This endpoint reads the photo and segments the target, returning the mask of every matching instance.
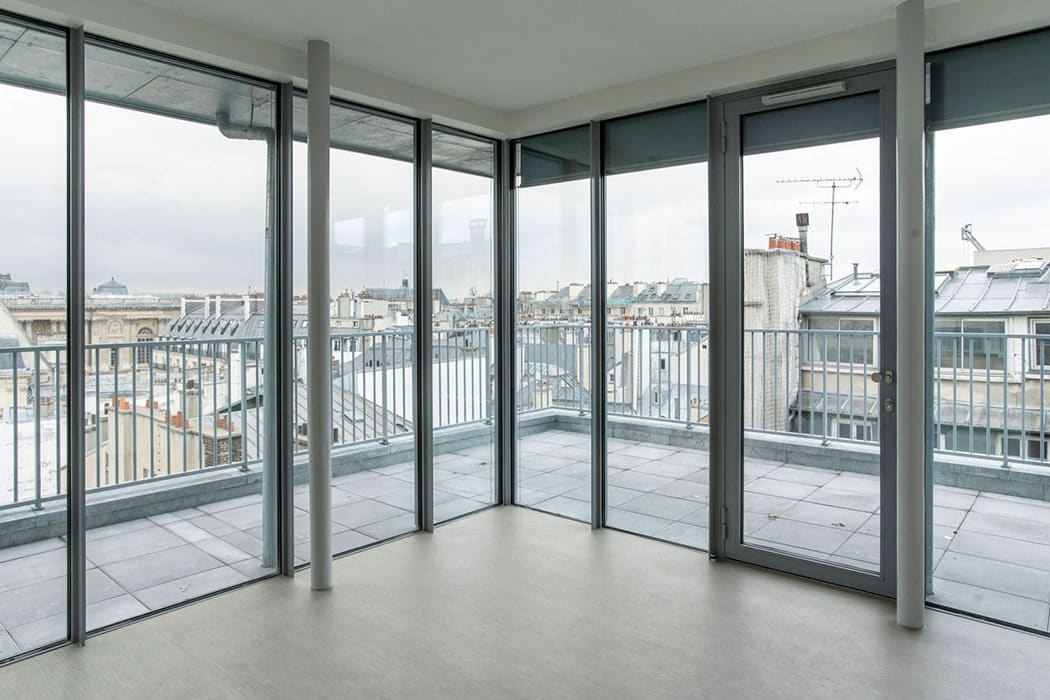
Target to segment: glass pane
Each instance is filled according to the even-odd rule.
[[[332,382],[332,464],[333,552],[344,552],[415,530],[415,477],[413,327],[415,291],[412,287],[414,258],[413,165],[411,158],[414,129],[412,123],[342,106],[331,105],[331,239],[330,243]],[[308,457],[307,323],[307,146],[299,140],[293,146],[294,266],[294,370],[296,398],[293,414],[295,429],[295,546],[297,562],[310,561]],[[307,99],[294,98],[296,131],[305,134]]]
[[[743,392],[744,450],[743,541],[789,554],[858,569],[879,570],[880,501],[877,388],[867,377],[876,369],[880,306],[878,97],[873,93],[745,116],[743,126],[743,156],[744,282]],[[747,143],[757,133],[758,146]]]
[[[586,178],[516,189],[517,340],[516,345],[518,433],[517,503],[583,521],[591,522],[591,407],[590,366],[592,345],[590,315],[590,180]]]
[[[0,660],[67,638],[66,590],[67,586],[66,513],[67,458],[66,257],[66,151],[65,38],[4,20],[0,22],[0,154],[0,249],[4,250],[0,270]]]
[[[708,547],[708,365],[710,292],[708,254],[707,163],[696,161],[686,164],[627,171],[606,177],[607,265],[607,334],[604,345],[608,370],[606,391],[608,456],[607,525],[699,548]],[[629,139],[658,139],[650,130],[660,127],[659,121],[648,115],[646,121],[628,129],[630,118],[619,121],[621,128],[606,130],[606,145],[612,152],[633,152]],[[679,154],[691,152],[700,140],[706,142],[706,112],[703,105],[693,106],[691,124],[681,124],[692,131],[692,138],[682,142]],[[675,161],[675,143],[668,143],[664,160]]]
[[[479,509],[496,502],[495,441],[494,252],[494,143],[436,130],[433,135],[433,257],[434,319],[433,344],[434,496],[435,518],[438,522]],[[489,168],[486,174],[478,174],[486,160]]]
[[[933,431],[934,435],[930,601],[1045,632],[1048,628],[1047,592],[1050,588],[1050,496],[1046,486],[1050,440],[1050,307],[1050,251],[1045,224],[1050,215],[1045,183],[1050,179],[1050,116],[1031,116],[1049,111],[1044,68],[1050,55],[1050,33],[1042,32],[958,50],[934,57],[935,87],[931,109],[936,125],[957,127],[928,132],[928,150],[934,173],[929,205],[933,207],[935,258],[934,357],[938,359],[933,386]]]
[[[274,218],[271,207],[274,91],[270,88],[96,44],[86,47],[86,279],[88,456],[86,465],[87,503],[88,627],[95,629],[274,572],[276,563],[276,482],[273,452],[264,449],[271,405],[264,353],[267,311],[265,245]]]

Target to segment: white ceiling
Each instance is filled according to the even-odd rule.
[[[333,60],[494,109],[517,110],[735,56],[744,55],[892,18],[896,0],[583,0],[141,0],[147,4],[177,12],[259,38],[302,49],[310,38],[330,41]],[[927,0],[928,7],[949,4],[952,0]]]

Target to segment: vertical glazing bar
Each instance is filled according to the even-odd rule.
[[[606,256],[604,155],[603,151],[602,124],[592,120],[590,128],[591,294],[591,434],[592,465],[591,478],[591,528],[604,528],[606,513],[605,503],[606,495],[606,398],[603,381],[606,374],[605,330],[607,321],[606,294]]]
[[[785,347],[784,351],[785,363],[785,375],[784,379],[785,399],[785,422],[784,429],[791,432],[791,385],[790,381],[791,375],[791,338],[796,335],[795,331],[789,330],[785,332]]]
[[[276,156],[271,176],[276,181],[275,214],[276,227],[272,246],[274,253],[271,288],[266,291],[267,298],[273,298],[274,329],[270,331],[271,357],[274,365],[272,394],[276,407],[272,415],[273,424],[268,427],[273,431],[276,453],[278,565],[283,576],[294,576],[294,438],[292,416],[297,407],[297,393],[295,389],[292,282],[293,278],[293,87],[290,82],[278,85]],[[242,429],[242,453],[244,439]]]
[[[849,439],[855,439],[854,428],[854,420],[856,413],[854,402],[855,398],[854,386],[855,357],[855,343],[857,336],[852,331],[850,335],[849,352],[849,372],[848,376],[849,390],[848,418],[850,425],[850,432]],[[866,417],[866,405],[863,412]]]
[[[68,494],[67,513],[68,597],[67,604],[70,642],[83,646],[87,633],[85,504],[84,461],[84,414],[84,362],[85,356],[84,311],[85,278],[84,269],[84,34],[82,26],[69,30],[66,49],[67,53],[67,312],[66,320],[67,334],[67,463]]]
[[[514,503],[516,490],[516,421],[517,351],[515,289],[514,208],[512,143],[504,141],[496,147],[494,218],[496,223],[494,252],[495,258],[495,291],[496,409],[497,467],[499,504],[507,505]]]
[[[434,527],[433,484],[433,354],[432,215],[432,122],[427,118],[416,123],[414,144],[415,186],[414,191],[415,245],[415,276],[416,312],[414,321],[415,343],[415,388],[413,400],[415,417],[416,447],[417,524],[420,530],[432,531]]]

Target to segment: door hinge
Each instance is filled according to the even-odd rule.
[[[721,526],[722,532],[722,536],[723,540],[728,539],[728,507],[723,505],[720,509]]]
[[[721,151],[724,155],[727,151],[727,129],[728,129],[726,121],[722,121],[721,127]]]

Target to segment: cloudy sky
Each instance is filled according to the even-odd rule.
[[[90,287],[114,277],[136,292],[206,292],[260,289],[263,283],[265,210],[265,149],[262,143],[224,139],[214,128],[89,103],[87,110],[87,278]],[[1023,120],[938,132],[936,148],[937,267],[945,269],[971,262],[971,248],[960,240],[959,228],[968,222],[988,249],[1050,244],[1050,158],[1050,116]],[[64,103],[60,97],[0,86],[0,153],[7,167],[0,168],[0,271],[30,282],[35,290],[62,289],[65,272],[65,200]],[[830,207],[799,202],[827,199],[828,192],[809,185],[779,185],[776,180],[862,173],[865,183],[843,195],[854,202],[836,209],[835,274],[846,274],[854,261],[864,270],[876,270],[878,172],[875,141],[869,140],[747,157],[744,167],[746,245],[764,247],[768,233],[794,234],[794,213],[809,210],[811,251],[826,255]],[[608,178],[608,274],[617,282],[668,279],[681,276],[707,280],[707,177],[705,165],[687,165]],[[412,172],[410,164],[356,154],[336,153],[333,158],[332,290],[398,285],[412,270]],[[522,289],[536,289],[588,279],[589,188],[586,180],[519,191],[518,272]],[[435,244],[455,249],[468,241],[471,220],[486,219],[485,246],[491,245],[491,180],[443,171],[435,175]],[[298,143],[295,150],[295,289],[305,290],[305,147]],[[434,278],[454,295],[491,289],[491,266],[474,264],[470,269],[437,269]]]

